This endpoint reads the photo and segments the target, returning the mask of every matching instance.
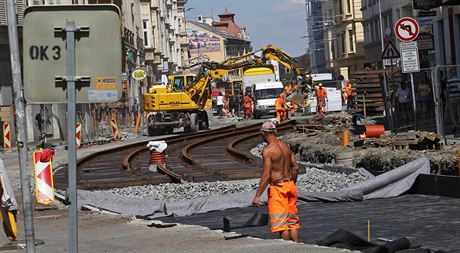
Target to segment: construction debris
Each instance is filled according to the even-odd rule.
[[[419,150],[437,149],[441,149],[442,146],[440,142],[441,138],[438,134],[431,132],[422,132],[418,131],[416,132],[406,132],[402,133],[392,134],[385,135],[379,138],[369,138],[355,142],[355,146],[362,147],[389,147],[393,149],[402,150],[406,149]]]

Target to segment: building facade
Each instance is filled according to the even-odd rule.
[[[146,55],[146,66],[148,70],[150,82],[156,82],[161,81],[161,76],[168,74],[180,74],[187,70],[189,64],[188,49],[188,43],[185,30],[185,5],[187,1],[183,0],[176,1],[166,0],[149,0],[147,1],[141,1],[141,5],[142,27],[144,35],[144,43]]]
[[[422,68],[429,68],[434,66],[453,65],[459,65],[460,61],[460,35],[459,31],[460,23],[460,6],[450,5],[450,1],[438,1],[440,6],[434,7],[428,10],[414,9],[413,0],[391,0],[387,1],[369,0],[362,0],[363,9],[365,39],[366,43],[364,45],[366,59],[366,64],[375,69],[382,68],[384,63],[380,58],[385,45],[390,39],[398,49],[400,41],[395,37],[394,31],[394,27],[397,21],[403,17],[411,17],[417,20],[420,26],[420,34],[418,39],[419,47],[419,54]],[[433,11],[437,15],[430,17],[422,17],[425,11]],[[446,73],[448,78],[454,77],[458,71],[452,68],[452,73]],[[400,65],[399,60],[395,60],[393,64]]]
[[[412,0],[390,0],[386,1],[376,0],[362,0],[362,6],[363,18],[365,42],[363,46],[365,51],[365,61],[367,66],[374,69],[383,68],[383,63],[380,58],[386,42],[390,39],[398,46],[394,37],[394,25],[399,18],[407,16],[409,17],[413,17],[414,12],[412,8]]]
[[[330,1],[306,0],[307,15],[308,49],[310,53],[310,60],[312,73],[320,73],[324,72],[333,73],[336,77],[340,75],[347,79],[350,71],[362,69],[364,61],[364,51],[362,47],[364,42],[364,38],[362,22],[361,4],[361,0],[338,0]]]
[[[34,5],[115,4],[120,10],[122,24],[121,28],[122,44],[122,69],[120,74],[124,76],[123,81],[123,93],[120,101],[112,104],[80,104],[76,106],[81,116],[77,120],[85,122],[83,126],[88,134],[87,138],[91,138],[101,134],[101,128],[95,126],[102,122],[106,123],[115,111],[120,125],[131,123],[130,110],[135,100],[139,101],[142,111],[142,94],[146,92],[148,84],[159,81],[167,74],[178,74],[188,71],[189,61],[189,50],[185,19],[185,6],[188,0],[51,0],[30,0],[24,1],[16,0],[18,15],[19,34],[21,39],[23,8]],[[66,118],[66,105],[51,104],[49,105],[26,105],[29,141],[37,141],[40,134],[35,119],[41,110],[45,112],[51,123],[47,129],[48,139],[61,139],[63,142],[66,135],[66,122],[60,120]],[[5,0],[0,0],[0,106],[6,110],[12,111],[12,87],[7,29]],[[147,79],[139,81],[131,77],[131,73],[138,68],[144,69],[147,73]],[[12,115],[8,119],[2,111],[3,120],[13,123]]]
[[[195,64],[200,62],[209,61],[221,62],[229,58],[240,56],[245,54],[251,51],[251,41],[243,39],[235,35],[225,32],[220,29],[202,21],[203,22],[193,21],[187,21],[187,34],[189,42],[190,60],[191,64]]]
[[[333,57],[335,62],[333,70],[334,73],[341,75],[347,80],[351,71],[363,69],[364,59],[364,49],[363,51],[364,38],[362,21],[361,2],[360,0],[335,0],[334,3],[336,22],[334,29],[336,41],[335,46],[336,57]],[[328,50],[332,51],[332,47]]]
[[[322,21],[324,20],[322,10],[322,1],[318,0],[306,0],[306,6],[307,28],[307,38],[308,50],[310,57],[310,62],[312,73],[321,73],[326,71],[325,58],[325,45],[324,32],[323,32],[327,25]]]

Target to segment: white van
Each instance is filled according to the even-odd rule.
[[[284,85],[280,82],[265,82],[263,83],[257,83],[253,85],[251,90],[253,98],[253,117],[257,119],[263,116],[272,115],[276,116],[275,103],[280,93],[284,92]]]

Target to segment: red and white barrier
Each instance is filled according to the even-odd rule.
[[[121,138],[120,131],[119,133],[118,125],[116,119],[111,119],[110,123],[111,125],[112,133],[114,140],[115,141],[119,141]]]
[[[45,204],[46,205],[52,203],[54,200],[54,188],[52,170],[52,157],[54,154],[53,150],[46,149],[44,150],[37,151],[33,153],[34,164],[35,180],[35,185],[36,197],[37,203]]]
[[[3,143],[4,143],[3,147],[5,150],[11,148],[11,133],[10,126],[9,124],[5,122],[3,125]]]
[[[81,145],[81,125],[80,123],[76,123],[76,146],[78,149]]]

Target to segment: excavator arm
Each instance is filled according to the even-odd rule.
[[[260,50],[248,53],[238,57],[231,58],[219,63],[215,62],[204,62],[199,64],[200,66],[199,72],[191,84],[186,87],[183,92],[167,93],[146,94],[144,107],[146,111],[179,110],[185,111],[188,110],[202,110],[206,105],[207,100],[211,97],[211,86],[210,84],[213,79],[221,79],[228,73],[235,70],[266,66],[270,64],[267,60],[275,60],[293,72],[297,77],[301,74],[298,68],[295,67],[295,60],[285,52],[276,46],[268,45]],[[302,91],[305,89],[297,89]]]

